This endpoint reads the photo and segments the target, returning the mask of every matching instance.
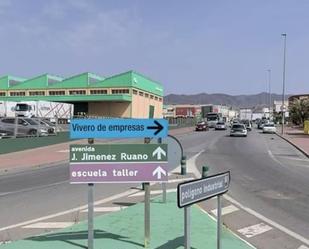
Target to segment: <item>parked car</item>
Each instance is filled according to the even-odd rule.
[[[54,133],[59,132],[59,128],[58,127],[56,131],[56,125],[48,120],[44,119],[37,119],[36,117],[35,121],[41,125],[41,126],[46,128],[48,132],[48,134],[56,134]]]
[[[226,124],[224,123],[226,122],[220,121],[218,122],[217,122],[215,126],[215,130],[226,130],[227,128]]]
[[[250,120],[243,120],[242,122],[245,126],[247,130],[251,131],[252,129],[252,125]]]
[[[25,136],[29,135],[30,136],[34,136],[38,135],[41,136],[48,135],[48,129],[45,127],[43,127],[38,123],[34,120],[30,118],[18,118],[17,128],[17,132],[16,136]],[[12,117],[14,118],[1,118],[0,121],[0,129],[12,135],[15,133],[16,122],[16,118]]]
[[[263,127],[263,133],[276,133],[276,128],[274,124],[275,123],[268,123],[267,125],[266,123]]]
[[[195,130],[198,131],[205,131],[209,130],[209,128],[206,122],[205,121],[201,121],[197,123],[196,126]]]
[[[230,131],[230,136],[242,136],[246,137],[247,135],[247,130],[244,124],[233,124]]]

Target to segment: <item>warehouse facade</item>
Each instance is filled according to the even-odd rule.
[[[41,75],[31,79],[27,79],[11,76],[6,76],[0,77],[0,101],[28,101],[39,100],[74,103],[74,115],[82,115],[104,117],[139,118],[147,118],[151,117],[162,118],[163,102],[163,89],[162,85],[135,71],[129,71],[119,74],[107,78],[90,73],[84,73],[67,78],[63,78],[47,74]]]

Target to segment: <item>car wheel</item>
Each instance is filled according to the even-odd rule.
[[[31,136],[33,136],[37,135],[37,130],[31,129],[33,130],[30,130],[28,134]]]

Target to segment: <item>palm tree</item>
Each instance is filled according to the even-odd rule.
[[[297,99],[293,101],[289,108],[291,121],[295,124],[304,126],[303,125],[305,120],[309,119],[309,99]]]

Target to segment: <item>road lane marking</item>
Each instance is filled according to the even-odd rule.
[[[306,238],[301,235],[300,235],[281,225],[272,220],[253,210],[243,205],[242,204],[231,197],[229,195],[225,194],[224,196],[223,194],[223,198],[227,200],[239,208],[256,217],[281,231],[294,238],[309,246],[309,239]],[[189,163],[188,165],[196,177],[198,179],[201,175],[196,166],[196,160],[194,160],[193,163]],[[202,151],[195,156],[190,159],[195,158],[197,158],[197,155],[201,155]]]
[[[309,249],[309,247],[302,245],[299,247],[297,248],[299,249]]]
[[[23,228],[38,229],[60,229],[69,227],[75,224],[74,222],[40,222],[32,224],[25,226],[21,227]]]
[[[184,178],[174,179],[168,180],[168,183],[174,183],[188,181],[195,179],[196,178],[191,177],[189,178]]]
[[[240,229],[237,231],[246,237],[249,238],[259,235],[268,231],[272,230],[272,227],[271,227],[264,223],[261,223],[254,225]]]
[[[142,192],[136,193],[128,196],[128,197],[132,197],[143,196],[145,195],[144,191]],[[160,194],[164,191],[160,190],[153,190],[149,193],[152,195]],[[173,188],[175,189],[167,189],[167,191],[165,192],[169,193],[173,192],[177,192],[177,188]]]
[[[222,210],[221,214],[224,215],[226,215],[234,212],[239,210],[236,206],[232,205],[228,205],[230,206],[223,207]],[[213,213],[216,217],[217,215],[217,209],[214,209],[210,211]]]
[[[94,207],[94,212],[116,212],[124,209],[128,207],[124,207],[116,206],[114,207]],[[84,209],[86,210],[82,210],[81,212],[88,212],[88,209]]]
[[[3,231],[14,228],[24,226],[41,221],[48,219],[49,219],[64,215],[71,213],[77,212],[88,208],[88,204],[80,206],[79,207],[60,212],[45,216],[30,220],[11,225],[4,227],[0,228],[0,232]],[[118,199],[122,198],[135,193],[139,192],[140,191],[135,189],[131,189],[122,193],[112,196],[99,200],[94,202],[94,205],[98,205],[112,201]]]

